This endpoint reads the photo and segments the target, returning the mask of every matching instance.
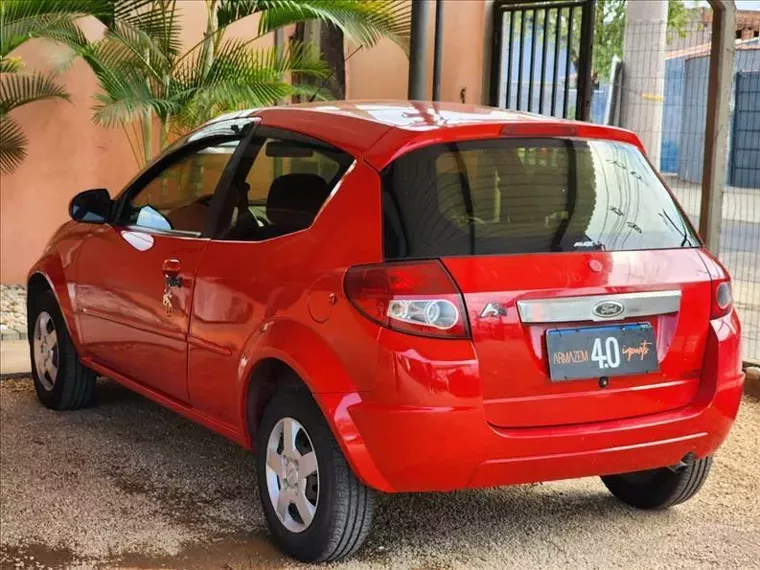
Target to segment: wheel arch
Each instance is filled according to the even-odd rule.
[[[80,352],[80,340],[79,331],[75,321],[73,304],[69,292],[62,265],[57,257],[49,256],[36,264],[29,272],[27,278],[27,313],[29,317],[27,325],[29,335],[33,324],[30,319],[35,307],[34,303],[37,296],[49,290],[54,296],[63,317],[64,323],[77,351]]]
[[[347,409],[361,401],[361,394],[354,385],[336,353],[323,338],[309,327],[295,321],[276,321],[271,323],[252,337],[241,358],[241,424],[245,431],[243,439],[255,452],[256,432],[266,405],[278,389],[287,388],[308,390],[320,409],[339,446],[356,476],[365,484],[379,490],[386,491],[392,489],[374,463]]]
[[[246,439],[250,441],[253,448],[257,430],[262,418],[264,410],[279,389],[288,389],[286,388],[309,390],[303,380],[294,369],[281,359],[273,357],[265,357],[258,361],[251,371],[249,380],[245,389],[245,419]]]

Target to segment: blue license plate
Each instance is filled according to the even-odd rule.
[[[569,329],[551,329],[546,332],[546,339],[551,381],[559,381],[652,373],[659,370],[653,329],[647,322],[614,326],[589,327]]]

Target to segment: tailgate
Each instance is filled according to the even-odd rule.
[[[443,261],[463,291],[478,360],[487,421],[501,427],[549,426],[619,419],[665,411],[687,405],[696,395],[708,327],[711,287],[697,249],[685,249],[651,252],[622,252],[577,254],[494,257],[448,258]],[[547,331],[616,329],[628,324],[643,324],[652,328],[657,369],[646,373],[616,375],[609,368],[599,369],[597,374],[575,379],[551,378],[547,346]],[[625,307],[620,319],[600,321],[592,308],[607,301],[615,301]],[[593,345],[589,345],[585,357],[588,370],[595,368]],[[623,346],[619,358],[641,359],[641,352],[622,353]]]

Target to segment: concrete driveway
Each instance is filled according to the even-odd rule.
[[[215,435],[110,382],[101,382],[98,406],[79,412],[58,414],[38,406],[29,380],[7,379],[0,382],[0,568],[72,567],[77,568],[278,568],[298,565],[282,557],[270,546],[254,487],[250,454]],[[454,493],[381,497],[374,533],[359,555],[339,568],[573,568],[760,567],[760,401],[746,398],[730,440],[719,453],[710,481],[693,501],[667,512],[639,513],[616,503],[596,478],[538,485]]]

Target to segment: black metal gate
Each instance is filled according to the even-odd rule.
[[[495,106],[587,121],[590,114],[592,87],[591,69],[594,21],[594,0],[495,0],[494,5],[493,49],[490,104]]]

